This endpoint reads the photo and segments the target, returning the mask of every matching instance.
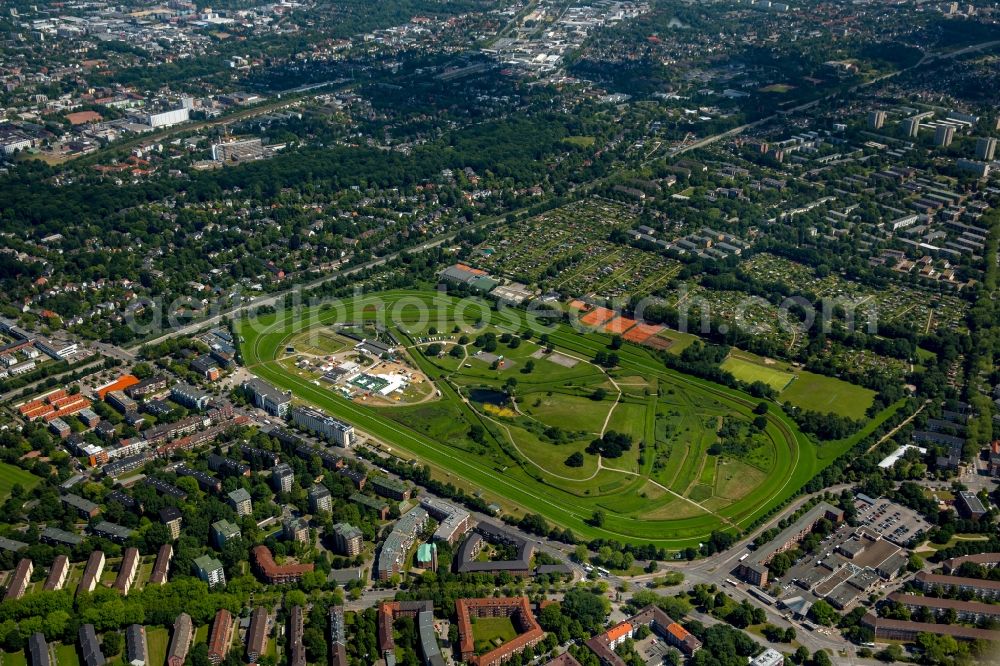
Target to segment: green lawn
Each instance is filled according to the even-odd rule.
[[[829,412],[855,419],[863,419],[875,396],[874,391],[834,378],[805,371],[798,371],[793,382],[780,394],[780,399],[801,408],[821,412]]]
[[[2,661],[2,666],[27,666],[27,659],[24,651],[17,652],[3,652],[1,657]]]
[[[169,630],[163,627],[146,627],[146,636],[149,655],[148,666],[164,666],[170,639],[170,634]]]
[[[675,490],[705,496],[711,471],[704,470],[705,450],[716,438],[717,418],[728,413],[749,420],[758,401],[746,394],[667,369],[649,350],[628,344],[619,350],[619,377],[640,378],[659,389],[659,396],[633,397],[616,406],[608,428],[625,430],[648,445],[640,465],[638,448],[605,464],[620,470],[597,470],[591,461],[588,476],[567,474],[562,462],[575,448],[546,447],[515,418],[511,430],[521,452],[515,450],[503,429],[490,419],[462,397],[474,389],[498,390],[511,377],[518,379],[518,394],[526,397],[551,392],[580,397],[571,409],[550,407],[544,417],[567,431],[595,428],[611,403],[594,403],[584,397],[607,378],[595,366],[581,361],[571,369],[541,360],[528,376],[518,370],[537,347],[532,341],[516,349],[498,349],[514,362],[514,368],[496,372],[477,360],[471,368],[439,368],[415,350],[413,357],[419,368],[431,377],[443,394],[440,400],[413,407],[373,409],[350,401],[287,370],[273,360],[304,318],[325,327],[335,322],[338,312],[312,308],[299,315],[265,315],[253,322],[238,322],[243,360],[253,373],[293,392],[298,400],[309,402],[373,435],[403,459],[418,459],[432,466],[436,478],[502,498],[515,516],[531,510],[582,538],[613,538],[674,549],[698,545],[715,529],[748,524],[791,495],[833,458],[840,445],[815,447],[777,406],[768,411],[766,433],[770,443],[768,469],[745,475],[744,483],[732,477],[731,466],[719,468],[715,489],[725,488],[726,497],[710,497],[703,506],[671,496],[650,480]],[[559,352],[585,360],[606,349],[612,336],[601,333],[582,334],[565,325],[550,327],[549,341]],[[347,305],[358,311],[379,299],[388,310],[401,299],[424,299],[445,323],[459,301],[427,292],[398,290],[359,298]],[[524,322],[505,321],[505,311],[492,313],[491,328],[519,332]],[[603,528],[589,525],[589,518],[598,507],[609,511]],[[472,442],[467,434],[477,424],[486,432],[481,442]]]
[[[477,653],[483,653],[493,649],[499,645],[512,640],[518,635],[510,617],[497,617],[495,618],[474,618],[472,624],[475,643]]]
[[[670,329],[665,329],[658,333],[657,337],[663,338],[672,342],[668,350],[670,353],[679,355],[681,352],[699,339],[693,334],[681,332]]]
[[[594,136],[573,136],[571,137],[567,137],[563,139],[564,142],[572,145],[585,148],[593,146],[596,140]]]
[[[35,487],[42,479],[16,466],[6,463],[0,463],[0,501],[9,496],[14,485],[20,484],[25,490],[29,490]]]
[[[721,365],[722,369],[731,373],[736,379],[748,383],[759,381],[764,383],[780,393],[794,378],[794,374],[775,367],[753,362],[749,360],[731,354]]]
[[[71,644],[67,645],[60,644],[55,646],[55,655],[57,666],[79,666],[79,658],[75,646]]]

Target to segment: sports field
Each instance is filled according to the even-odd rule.
[[[420,327],[403,317],[386,322],[421,371],[433,381],[441,396],[417,405],[377,408],[350,402],[324,386],[294,374],[274,360],[303,326],[332,325],[343,308],[265,315],[254,321],[237,321],[243,361],[254,374],[292,391],[296,399],[314,404],[378,440],[399,457],[428,463],[435,477],[500,500],[508,514],[536,513],[584,538],[605,537],[678,549],[702,543],[714,529],[740,529],[792,494],[853,441],[822,445],[822,464],[816,448],[776,406],[769,410],[766,426],[754,435],[755,448],[739,456],[707,454],[725,417],[750,424],[757,401],[743,393],[669,370],[647,350],[630,344],[618,349],[619,366],[610,371],[591,362],[597,353],[607,351],[612,335],[601,332],[582,334],[562,324],[548,327],[546,345],[538,344],[538,334],[515,340],[502,335],[523,332],[528,325],[524,311],[490,311],[487,304],[421,291],[394,291],[357,298],[348,309],[374,317],[403,300],[423,302],[441,331],[468,330],[465,322],[484,320],[468,334],[464,360],[423,356],[421,343],[406,334]],[[586,452],[592,441],[612,431],[632,436],[632,446],[612,457]],[[473,359],[478,341],[492,335],[491,355],[504,361],[498,364]],[[607,516],[602,527],[591,525],[590,518],[599,509]],[[443,334],[442,344],[453,345],[458,336]],[[583,463],[568,465],[571,455],[579,453]],[[548,345],[559,355],[550,360]]]
[[[6,463],[0,463],[0,500],[4,499],[9,496],[13,486],[19,484],[26,490],[30,490],[42,480],[40,478],[16,466]]]

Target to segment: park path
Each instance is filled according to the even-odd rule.
[[[866,454],[870,453],[882,443],[896,434],[901,429],[909,423],[920,413],[926,408],[930,401],[926,400],[916,411],[887,433],[866,450]]]

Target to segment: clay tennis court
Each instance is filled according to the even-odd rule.
[[[590,310],[591,306],[585,302],[576,298],[569,303],[569,308],[579,311],[585,312]]]
[[[614,317],[617,314],[613,311],[603,307],[598,307],[584,316],[580,320],[584,325],[596,327],[604,324]]]
[[[620,316],[608,322],[604,329],[606,332],[614,334],[621,334],[630,329],[637,324],[636,320],[629,318]]]
[[[664,327],[660,325],[638,324],[622,335],[624,339],[631,342],[644,343],[650,338],[660,332]]]

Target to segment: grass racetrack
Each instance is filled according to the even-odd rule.
[[[528,340],[515,349],[500,345],[511,366],[492,370],[486,363],[441,363],[424,356],[406,332],[412,323],[392,316],[387,322],[417,365],[441,390],[441,398],[418,406],[376,408],[350,401],[321,384],[293,374],[277,362],[288,340],[309,327],[399,311],[398,302],[422,302],[441,323],[438,330],[451,331],[457,308],[464,310],[466,322],[488,312],[490,330],[518,333],[526,327],[524,311],[489,312],[489,306],[430,292],[398,290],[354,298],[343,308],[312,307],[235,322],[243,363],[257,376],[292,392],[297,400],[315,405],[386,445],[400,458],[422,460],[439,477],[501,497],[512,513],[531,512],[586,539],[612,538],[635,543],[650,543],[672,550],[698,546],[714,530],[741,529],[793,494],[824,466],[853,445],[854,438],[815,447],[777,406],[771,405],[763,435],[769,443],[756,458],[743,463],[705,454],[722,414],[749,421],[758,401],[741,392],[669,370],[648,350],[627,344],[617,351],[620,366],[609,374],[589,362],[598,351],[606,351],[612,336],[602,333],[581,333],[565,325],[548,326],[548,346],[579,361],[572,369],[543,359],[540,345]],[[637,444],[619,458],[600,460],[588,453],[583,468],[569,468],[561,463],[604,429],[630,433]],[[473,390],[497,390],[511,378],[517,378],[517,404],[524,410],[514,418],[490,416],[468,398]],[[567,442],[555,444],[540,437],[540,430],[553,424],[570,433]],[[482,424],[488,435],[485,442],[473,442],[464,435],[473,424]],[[603,527],[595,527],[588,521],[597,509],[607,512]],[[607,400],[589,400],[596,386],[607,390]],[[618,402],[615,376],[629,383]],[[524,363],[533,354],[541,355],[529,373]],[[738,473],[744,463],[749,475]]]

